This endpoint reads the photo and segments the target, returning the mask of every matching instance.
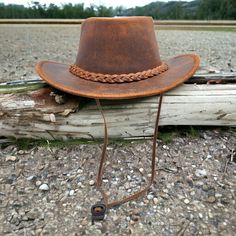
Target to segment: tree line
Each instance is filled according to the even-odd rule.
[[[21,19],[34,18],[51,18],[74,19],[82,19],[95,16],[99,17],[122,16],[142,15],[151,16],[155,19],[190,19],[194,20],[198,19],[209,20],[236,20],[236,0],[194,0],[196,1],[186,2],[179,1],[163,2],[159,1],[148,4],[146,6],[127,9],[121,6],[117,7],[110,7],[91,5],[89,7],[85,7],[83,3],[74,5],[70,3],[59,6],[51,3],[47,6],[43,5],[38,2],[33,2],[27,7],[22,5],[12,4],[6,5],[0,2],[0,18],[17,18]]]

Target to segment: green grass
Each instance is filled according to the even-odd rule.
[[[172,142],[174,138],[179,137],[188,137],[194,139],[200,138],[201,137],[201,133],[207,130],[216,130],[220,132],[228,131],[232,131],[235,132],[236,130],[236,128],[230,127],[218,127],[212,126],[214,127],[208,126],[169,126],[161,128],[160,127],[159,138],[159,139],[163,141],[164,143],[168,143]]]
[[[61,140],[53,140],[41,139],[37,139],[22,138],[18,139],[11,139],[12,143],[16,144],[18,148],[24,150],[28,150],[32,148],[37,146],[50,147],[50,148],[55,147],[60,148],[64,147],[69,146],[84,144],[96,144],[101,143],[104,141],[101,139],[96,140],[78,139],[73,139],[65,141]]]
[[[162,140],[164,143],[168,143],[172,142],[175,137],[177,137],[178,134],[177,133],[175,130],[167,130],[165,131],[160,131],[158,137],[158,139]]]
[[[34,84],[28,84],[12,85],[0,85],[0,94],[17,93],[32,91],[37,90],[45,86],[45,84],[43,83],[36,83]]]
[[[199,127],[187,126],[171,126],[169,127],[165,127],[160,129],[159,135],[159,139],[163,141],[164,143],[168,143],[172,142],[174,138],[179,137],[184,137],[199,138],[200,136],[200,129]]]
[[[22,138],[18,139],[11,139],[10,142],[11,143],[16,145],[19,149],[24,150],[28,150],[32,148],[37,146],[53,148],[53,147],[60,148],[77,145],[86,144],[102,144],[103,142],[103,138],[99,139],[92,140],[84,139],[73,139],[64,141],[62,140],[55,140],[37,139]],[[144,141],[144,139],[140,140],[122,139],[115,138],[111,138],[110,140],[109,138],[109,144],[121,144],[126,145],[132,143],[139,143]]]
[[[236,128],[232,127],[217,127],[185,126],[168,126],[166,127],[161,127],[159,132],[158,139],[162,140],[164,144],[165,143],[170,143],[177,137],[188,137],[194,139],[201,138],[201,133],[207,130],[217,130],[218,132],[222,132],[229,131],[236,132]],[[24,150],[28,150],[32,148],[37,146],[41,146],[51,148],[55,147],[58,148],[83,144],[103,144],[103,138],[99,139],[92,140],[84,139],[76,139],[64,141],[62,140],[55,140],[37,139],[39,140],[25,138],[17,139],[12,138],[9,142],[16,145],[20,149]],[[142,143],[148,138],[133,139],[109,138],[109,144],[117,144],[128,145],[131,143]],[[7,143],[2,145],[2,147],[10,145]]]

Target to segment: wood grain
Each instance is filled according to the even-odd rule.
[[[10,94],[0,94],[0,135],[5,137],[30,138],[63,139],[63,140],[79,138],[94,139],[103,137],[103,123],[102,118],[93,100],[86,100],[82,107],[82,102],[79,97],[71,96],[67,96],[65,104],[59,104],[55,102],[55,97],[52,93],[52,89],[47,87],[35,91]],[[161,126],[170,125],[191,125],[224,126],[236,126],[236,84],[185,84],[164,94],[160,123]],[[148,137],[152,135],[153,131],[154,121],[158,104],[158,96],[145,98],[115,101],[102,101],[102,104],[108,124],[109,137],[114,138],[127,138]]]

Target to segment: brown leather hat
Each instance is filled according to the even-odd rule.
[[[93,98],[104,99],[123,99],[149,96],[159,94],[169,90],[177,86],[185,81],[193,75],[198,68],[200,60],[197,55],[191,54],[181,55],[170,59],[165,62],[161,61],[154,30],[153,21],[151,17],[124,17],[120,18],[89,18],[82,23],[79,48],[75,64],[69,65],[61,63],[49,61],[41,61],[36,66],[36,70],[42,79],[57,89],[76,95]]]
[[[123,18],[89,18],[82,23],[79,49],[75,64],[69,65],[55,62],[45,61],[40,62],[36,65],[36,69],[40,76],[52,86],[69,93],[86,97],[95,98],[97,106],[101,113],[104,121],[104,142],[96,182],[96,186],[102,196],[102,200],[91,207],[92,222],[96,220],[103,220],[107,209],[114,207],[142,196],[146,193],[152,184],[155,178],[156,148],[158,129],[163,94],[162,93],[171,89],[182,83],[194,74],[199,65],[200,60],[198,56],[190,54],[178,56],[164,62],[161,61],[155,36],[152,17],[127,17]],[[106,122],[99,99],[122,99],[148,96],[160,94],[153,138],[153,146],[151,166],[152,172],[148,185],[139,191],[120,200],[109,202],[108,196],[101,187],[104,168],[103,166],[107,157],[106,153],[108,141],[108,135]]]

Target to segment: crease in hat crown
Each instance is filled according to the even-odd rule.
[[[163,63],[160,58],[158,47],[155,36],[153,21],[151,17],[130,17],[108,18],[98,18],[94,17],[86,20],[82,23],[79,47],[75,64],[70,65],[69,70],[72,74],[84,79],[96,82],[111,83],[120,83],[138,81],[152,77],[165,72],[168,68],[167,64]]]

